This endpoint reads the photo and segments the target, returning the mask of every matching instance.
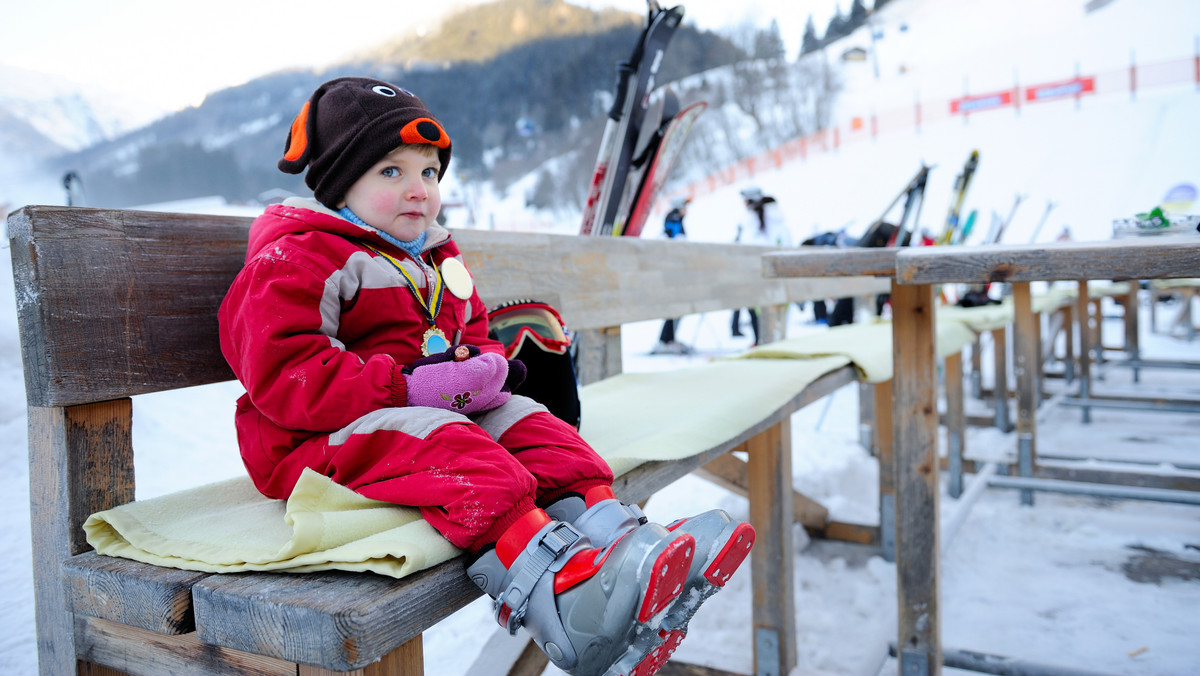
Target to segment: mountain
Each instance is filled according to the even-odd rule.
[[[83,86],[65,79],[0,64],[0,153],[45,159],[65,152],[76,151],[143,126],[167,112],[97,88]]]
[[[313,90],[324,80],[345,75],[368,75],[395,82],[417,93],[445,124],[454,141],[453,180],[486,180],[498,171],[514,176],[512,162],[535,161],[598,142],[615,78],[617,62],[628,57],[642,27],[637,15],[584,10],[560,0],[500,0],[448,17],[439,28],[411,44],[400,41],[326,69],[281,71],[211,95],[199,106],[170,115],[147,126],[49,161],[48,174],[61,176],[67,168],[78,172],[86,185],[89,205],[118,207],[218,194],[231,201],[248,201],[271,189],[306,193],[301,177],[286,176],[275,168],[291,120]],[[660,69],[659,83],[667,83],[745,58],[745,52],[720,36],[685,25],[678,31]],[[416,61],[411,54],[426,48],[433,58]],[[485,37],[504,32],[505,38]]]
[[[593,35],[620,28],[639,27],[644,20],[639,14],[609,9],[592,11],[558,0],[512,0],[463,9],[444,16],[434,33],[423,31],[408,34],[364,53],[361,57],[365,61],[400,64],[407,68],[461,62],[485,62],[529,42],[551,38],[562,38]]]

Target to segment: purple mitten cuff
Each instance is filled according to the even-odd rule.
[[[527,370],[522,361],[510,359],[508,361],[508,374],[502,390],[510,392],[515,391],[524,381],[527,375]]]

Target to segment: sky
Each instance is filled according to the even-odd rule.
[[[343,0],[337,4],[335,21],[330,3],[307,0],[209,0],[203,3],[180,3],[155,0],[60,0],[53,2],[6,2],[5,21],[0,30],[0,64],[64,77],[74,82],[124,95],[168,112],[200,104],[207,94],[286,68],[322,66],[432,23],[444,12],[464,5],[479,4],[484,0],[454,0],[437,3],[383,2],[376,0]],[[741,23],[748,17],[763,28],[775,17],[795,50],[810,11],[823,28],[838,0],[755,0],[733,3],[723,0],[691,0],[685,3],[686,21],[708,30]],[[644,0],[579,0],[576,4],[597,8],[610,7],[642,13],[646,7]],[[848,9],[850,0],[840,0]]]

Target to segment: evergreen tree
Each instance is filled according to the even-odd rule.
[[[777,21],[772,19],[770,26],[765,30],[759,31],[755,37],[753,55],[755,59],[771,60],[784,57],[786,52]]]
[[[850,30],[847,19],[842,13],[839,5],[835,14],[831,18],[822,40],[822,45],[825,46],[849,34]]]
[[[861,26],[865,23],[867,16],[867,11],[860,0],[853,0],[851,6],[848,23],[851,31]]]
[[[807,54],[820,48],[821,44],[816,36],[815,25],[812,15],[810,14],[807,20],[802,39],[800,55]]]

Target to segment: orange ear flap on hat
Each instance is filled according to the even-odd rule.
[[[310,101],[305,102],[300,112],[293,121],[286,143],[284,156],[278,163],[278,168],[286,173],[297,174],[302,172],[307,164],[310,154],[309,149]]]

